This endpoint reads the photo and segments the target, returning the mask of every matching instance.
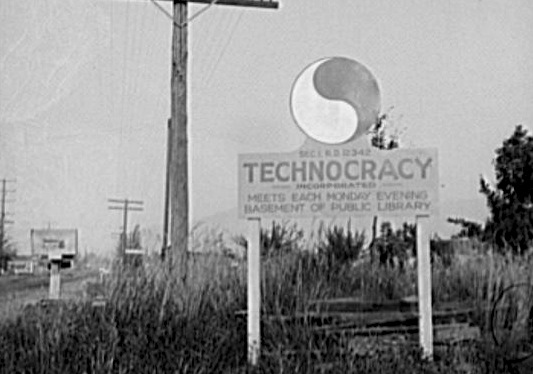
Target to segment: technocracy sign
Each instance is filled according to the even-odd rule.
[[[379,87],[375,78],[368,68],[356,61],[345,57],[322,58],[307,66],[299,75],[292,88],[290,104],[292,116],[296,124],[308,137],[303,147],[296,152],[269,154],[240,154],[238,164],[239,186],[239,218],[289,218],[327,216],[333,217],[378,215],[383,216],[402,216],[433,215],[437,212],[438,189],[438,176],[437,153],[436,149],[406,149],[384,150],[370,148],[364,135],[378,122],[381,103]]]
[[[293,218],[319,216],[333,217],[378,215],[383,216],[408,216],[436,214],[438,195],[438,176],[437,151],[433,149],[399,149],[386,151],[358,146],[359,142],[338,146],[316,145],[312,147],[305,147],[295,152],[283,154],[244,154],[239,156],[239,218]]]

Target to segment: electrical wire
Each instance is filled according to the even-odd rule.
[[[140,8],[136,8],[136,13],[132,23],[133,25],[132,48],[131,60],[135,62],[134,66],[132,84],[131,83],[127,95],[128,101],[130,104],[130,110],[128,110],[130,117],[129,122],[141,120],[142,115],[138,113],[141,110],[142,106],[137,104],[140,99],[139,83],[141,74],[137,72],[141,65],[140,64],[146,54],[142,53],[143,49],[147,49],[142,41],[147,39],[146,37],[140,38],[139,35],[139,30],[145,30],[146,18]],[[131,136],[131,126],[127,126],[128,129]]]
[[[234,34],[236,31],[244,13],[244,12],[242,9],[237,19],[233,24],[232,28],[226,41],[212,68],[207,75],[205,81],[205,85],[207,86],[210,82],[212,77],[216,71],[220,62],[221,62],[223,57],[224,57],[225,53],[229,46]]]
[[[119,126],[118,162],[117,166],[122,173],[119,178],[122,183],[128,180],[128,168],[126,164],[129,158],[127,152],[129,142],[125,139],[130,138],[142,131],[143,127],[141,126],[134,127],[128,124],[142,117],[138,113],[141,106],[135,104],[140,100],[139,87],[140,74],[137,74],[135,63],[141,60],[143,46],[142,39],[137,37],[138,30],[144,30],[146,19],[137,8],[130,9],[128,0],[128,5],[126,9],[125,19],[124,34],[126,38],[124,53],[124,62],[122,66],[123,72],[120,119],[119,120]],[[131,39],[129,36],[133,32]]]
[[[150,0],[157,8],[171,20],[173,21],[174,25],[180,28],[185,27],[195,19],[205,12],[206,11],[211,7],[216,4],[218,0],[212,0],[211,3],[210,3],[187,19],[187,21],[183,23],[178,23],[174,21],[174,18],[172,14],[171,14],[154,0]]]
[[[198,64],[194,64],[192,68],[198,68],[198,72],[195,76],[202,77],[201,86],[212,67],[212,63],[219,53],[218,49],[222,44],[224,36],[227,34],[223,27],[224,25],[229,26],[229,16],[233,13],[221,12],[216,12],[212,22],[208,22],[208,27],[203,29],[200,35],[199,41],[197,42],[193,40],[193,44],[197,44],[197,55],[202,57],[198,60]],[[193,32],[193,39],[195,35]]]
[[[123,59],[121,69],[122,71],[121,88],[119,130],[120,128],[117,150],[117,168],[118,172],[116,174],[118,179],[117,184],[118,186],[122,186],[121,182],[125,179],[125,175],[123,175],[124,168],[124,159],[123,155],[124,151],[124,122],[126,99],[126,94],[128,90],[129,81],[126,76],[128,69],[130,58],[129,59],[130,47],[129,38],[126,38],[124,45]],[[130,0],[126,2],[125,22],[123,31],[125,35],[129,35]]]

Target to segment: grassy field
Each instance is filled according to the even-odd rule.
[[[94,307],[89,300],[76,299],[53,306],[28,308],[0,322],[0,371],[7,373],[340,373],[494,373],[533,372],[528,361],[516,361],[517,343],[525,353],[532,343],[530,334],[520,341],[508,340],[495,344],[488,325],[488,307],[511,285],[532,283],[533,269],[531,262],[510,258],[481,256],[445,267],[437,261],[433,267],[433,298],[437,301],[470,301],[479,307],[474,320],[482,328],[482,337],[479,342],[449,347],[436,354],[432,362],[422,360],[417,345],[401,343],[375,356],[359,357],[346,352],[339,356],[339,351],[355,342],[314,337],[311,326],[305,323],[289,324],[281,320],[262,318],[262,358],[258,367],[253,370],[246,365],[246,321],[235,312],[246,309],[246,267],[243,261],[234,262],[223,256],[214,255],[189,258],[185,271],[169,268],[155,259],[146,261],[142,268],[134,270],[116,268],[104,287],[109,302],[103,307]],[[362,261],[358,266],[322,260],[306,252],[291,251],[266,257],[262,260],[262,315],[288,316],[306,312],[311,299],[348,296],[358,296],[374,300],[390,300],[416,294],[416,269],[389,268]],[[506,294],[500,303],[516,306],[515,310],[522,312],[531,306],[528,294],[518,290],[510,296]],[[504,326],[508,317],[495,315],[497,322]],[[322,355],[310,354],[321,349]]]
[[[0,277],[0,321],[18,315],[26,305],[30,305],[48,297],[49,289],[49,274],[41,274],[39,275],[10,275]],[[62,296],[67,299],[82,299],[84,294],[84,282],[88,280],[97,278],[99,272],[92,270],[68,270],[62,272]]]

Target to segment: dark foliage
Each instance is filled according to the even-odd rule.
[[[430,253],[432,263],[437,257],[445,268],[451,266],[453,260],[455,255],[455,251],[451,241],[447,240],[434,239],[430,241]]]
[[[281,223],[273,221],[270,229],[261,228],[260,236],[261,246],[261,256],[265,256],[286,254],[290,253],[297,248],[304,234],[302,230],[298,228],[296,224],[288,225],[287,221]],[[244,248],[248,249],[248,242],[246,237],[242,235],[233,236],[233,241]]]
[[[382,150],[388,150],[395,149],[399,147],[399,136],[397,132],[390,134],[390,130],[387,129],[387,127],[389,116],[388,114],[382,114],[378,119],[376,123],[370,131],[370,138],[372,146]]]
[[[394,231],[390,222],[382,222],[380,235],[373,244],[377,256],[381,265],[386,266],[395,267],[397,264],[402,270],[404,267],[406,262],[411,255],[416,256],[416,225],[404,222],[401,228]]]
[[[7,235],[5,237],[0,230],[0,269],[7,270],[7,263],[15,257],[16,257],[16,250],[10,241]]]
[[[462,228],[459,233],[454,236],[460,238],[474,238],[483,239],[485,235],[484,227],[482,224],[462,218],[456,218],[448,217],[447,222],[458,225]]]
[[[343,227],[337,226],[329,227],[324,231],[324,237],[319,245],[318,252],[320,257],[325,260],[329,268],[333,270],[334,267],[340,265],[348,264],[358,259],[364,245],[365,237],[364,233],[360,233],[347,228],[345,231]],[[348,227],[351,225],[348,222]]]
[[[299,243],[304,236],[303,230],[299,229],[296,224],[289,225],[289,224],[285,222],[281,223],[273,221],[270,230],[262,229],[260,238],[261,242],[261,255],[263,256],[285,254],[290,252],[297,248]]]
[[[519,125],[515,129],[510,138],[505,140],[502,146],[496,150],[496,156],[494,162],[496,177],[496,184],[493,188],[483,177],[480,181],[480,192],[485,195],[491,216],[485,227],[485,236],[491,239],[500,250],[510,247],[514,254],[524,254],[532,244],[533,238],[533,136],[528,134],[527,130]]]

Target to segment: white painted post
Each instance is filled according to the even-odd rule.
[[[417,235],[416,243],[417,247],[417,262],[418,284],[419,323],[419,338],[421,347],[423,351],[423,358],[432,359],[433,353],[433,337],[432,314],[432,296],[431,273],[430,250],[430,242],[427,224],[430,216],[417,215],[416,219]]]
[[[261,294],[260,283],[261,279],[260,266],[260,228],[260,219],[248,219],[248,238],[247,261],[247,267],[248,271],[247,278],[247,319],[248,341],[248,362],[252,365],[257,365],[260,352],[260,324]]]
[[[50,262],[51,268],[50,277],[49,298],[55,300],[59,300],[60,298],[61,283],[60,282],[60,262],[56,261],[52,261]]]

